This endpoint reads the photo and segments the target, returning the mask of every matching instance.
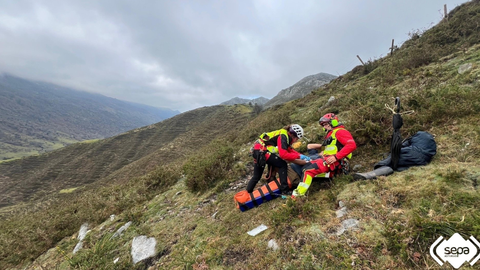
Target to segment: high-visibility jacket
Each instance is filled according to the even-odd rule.
[[[338,161],[333,164],[328,165],[324,162],[325,158],[315,160],[311,161],[311,164],[304,167],[302,181],[294,191],[293,196],[303,196],[307,191],[311,184],[313,177],[320,177],[331,178],[333,177],[333,173],[340,164],[341,159],[345,158],[351,158],[353,152],[356,148],[356,144],[351,135],[343,126],[338,126],[328,133],[322,145],[324,145],[325,149],[322,153],[324,157],[334,155]]]
[[[352,151],[356,149],[356,145],[352,137],[347,139],[347,143],[341,143],[337,138],[336,133],[341,130],[346,130],[342,125],[340,127],[333,129],[329,135],[328,133],[324,143],[325,148],[323,152],[323,156],[327,156],[334,155],[336,156],[337,160],[339,160],[345,157],[351,160],[352,155]],[[347,131],[349,137],[351,137],[351,134]],[[348,136],[344,135],[344,137],[348,137]],[[344,146],[348,147],[344,149]]]
[[[287,129],[280,129],[267,133],[263,133],[260,137],[259,142],[268,152],[266,156],[269,157],[269,153],[278,155],[282,160],[291,161],[300,158],[300,153],[296,152],[291,146],[291,142],[292,140],[289,135]]]

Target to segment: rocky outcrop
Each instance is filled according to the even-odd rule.
[[[319,73],[317,74],[308,76],[304,78],[292,86],[288,88],[281,90],[277,95],[267,102],[264,106],[266,108],[281,104],[296,99],[301,98],[318,88],[336,78],[337,76],[325,73]]]

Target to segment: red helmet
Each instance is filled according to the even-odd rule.
[[[338,126],[340,124],[339,121],[338,117],[333,113],[327,113],[319,119],[319,124],[322,125],[325,123],[327,123],[334,127]]]

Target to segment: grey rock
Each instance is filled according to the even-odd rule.
[[[83,223],[85,224],[82,224],[77,237],[78,240],[81,241],[83,240],[88,232],[88,223]]]
[[[355,164],[357,165],[353,165],[355,166],[351,169],[354,171],[359,171],[362,167],[363,169],[363,166],[359,164]]]
[[[340,218],[346,215],[347,213],[347,207],[342,207],[342,208],[336,211],[337,218]]]
[[[268,243],[268,248],[269,248],[275,251],[279,249],[279,247],[277,243],[274,239],[271,239]]]
[[[156,240],[153,237],[149,238],[146,236],[142,235],[142,236],[135,237],[132,242],[131,257],[132,255],[133,264],[136,264],[138,262],[155,255]]]
[[[359,221],[355,219],[346,219],[348,220],[344,220],[341,225],[336,234],[338,236],[342,235],[345,231],[357,228],[359,224]]]
[[[458,73],[461,74],[462,74],[472,69],[473,66],[472,63],[469,63],[461,65],[458,69]]]
[[[88,223],[83,223],[85,224],[82,224],[78,234],[77,238],[79,241],[74,248],[73,253],[74,254],[78,252],[78,251],[82,249],[83,245],[83,241],[85,237],[88,233],[89,232],[88,227]]]
[[[342,222],[342,226],[343,226],[347,229],[355,227],[358,227],[359,223],[359,221],[355,219],[347,219]]]
[[[117,230],[112,237],[112,238],[120,236],[132,223],[130,220],[129,222],[128,222]]]
[[[73,253],[74,254],[75,254],[80,250],[83,248],[83,241],[79,241],[74,248]]]

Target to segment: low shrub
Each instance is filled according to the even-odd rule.
[[[232,168],[235,160],[234,153],[236,153],[233,147],[225,142],[226,141],[215,140],[206,147],[205,146],[204,151],[199,151],[188,160],[183,167],[183,170],[186,177],[186,185],[189,190],[193,192],[204,191],[214,186],[220,180],[228,178],[232,172]]]

